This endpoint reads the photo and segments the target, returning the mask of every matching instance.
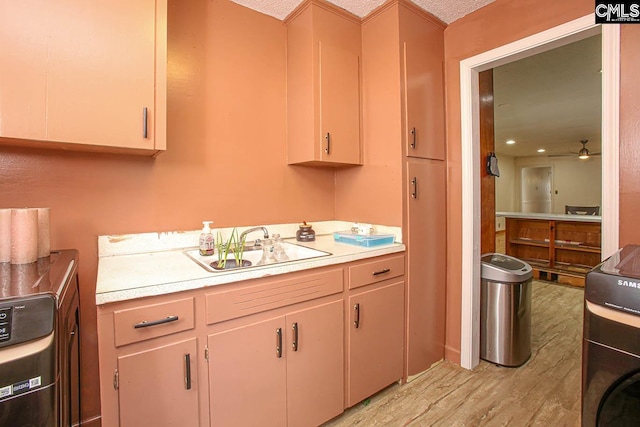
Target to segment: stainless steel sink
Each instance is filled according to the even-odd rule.
[[[332,254],[331,253],[298,245],[294,243],[282,242],[281,245],[289,260],[285,260],[269,262],[265,264],[260,264],[263,254],[262,248],[258,247],[250,247],[250,251],[245,249],[243,256],[243,260],[248,261],[252,264],[248,266],[220,269],[215,266],[218,259],[217,253],[212,256],[201,256],[198,249],[183,252],[198,264],[210,272],[224,272],[241,271],[258,267],[265,267],[303,260],[327,256]],[[226,263],[235,265],[234,258],[230,253]]]

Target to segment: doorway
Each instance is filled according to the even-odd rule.
[[[552,213],[552,167],[524,167],[521,171],[521,212],[528,213]]]
[[[461,342],[461,365],[470,370],[479,363],[480,261],[479,241],[480,229],[480,214],[479,167],[476,160],[479,155],[478,130],[478,73],[485,70],[600,33],[602,34],[603,72],[602,165],[602,253],[604,258],[618,249],[619,186],[618,180],[619,113],[618,109],[619,89],[619,25],[594,25],[595,17],[591,14],[584,17],[526,38],[464,60],[460,62],[461,77],[462,195],[462,297]]]

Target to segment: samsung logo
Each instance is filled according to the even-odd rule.
[[[629,281],[625,280],[618,280],[617,284],[620,286],[633,288],[640,289],[640,282]]]

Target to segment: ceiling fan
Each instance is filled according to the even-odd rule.
[[[577,156],[580,159],[587,159],[593,156],[599,156],[602,154],[599,152],[590,152],[586,147],[588,140],[584,139],[580,141],[582,148],[577,152],[572,152],[564,154],[551,154],[546,157],[573,157]]]

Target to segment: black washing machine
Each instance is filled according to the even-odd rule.
[[[78,319],[79,311],[77,270],[79,253],[75,250],[52,251],[51,256],[40,258],[37,262],[19,265],[0,263],[0,427],[72,427],[80,424],[79,334]]]
[[[583,340],[582,387],[582,426],[617,427],[640,426],[640,245],[627,245],[589,272],[586,279]]]

